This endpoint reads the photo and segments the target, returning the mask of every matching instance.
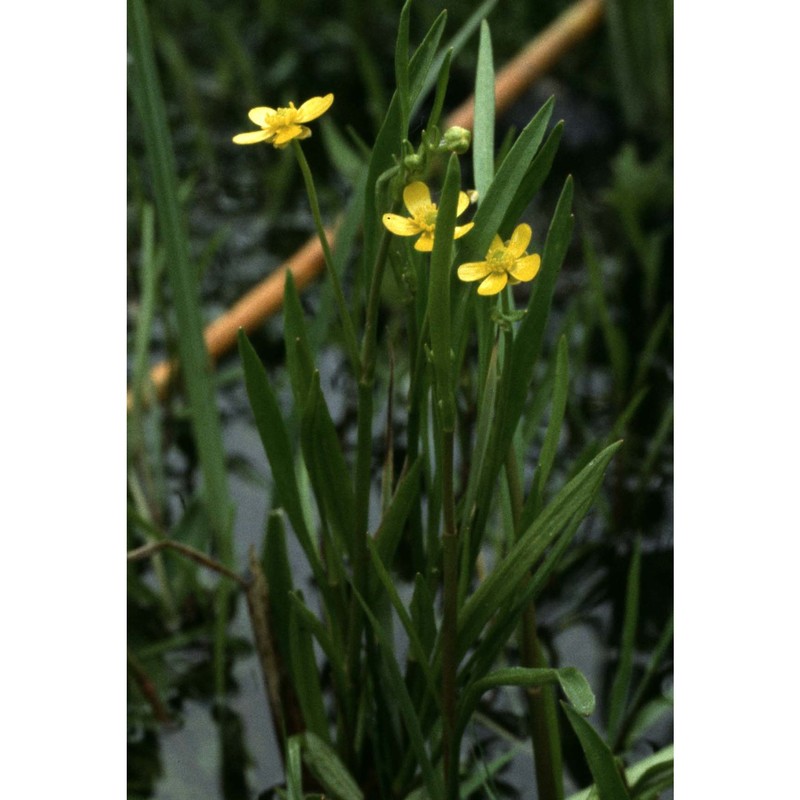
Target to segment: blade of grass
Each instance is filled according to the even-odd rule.
[[[472,153],[474,181],[478,194],[479,207],[494,177],[495,85],[491,36],[488,23],[484,19],[481,24],[475,88],[475,114]]]
[[[608,747],[589,722],[584,719],[568,705],[562,701],[561,705],[578,738],[598,790],[600,800],[632,800],[613,755]]]
[[[229,567],[233,567],[234,555],[232,535],[233,507],[230,499],[221,429],[209,361],[204,342],[199,295],[195,272],[190,262],[188,236],[178,197],[177,170],[154,54],[147,13],[142,0],[128,0],[129,38],[133,62],[130,84],[135,106],[142,123],[147,155],[152,175],[160,233],[163,238],[167,257],[167,276],[171,286],[178,332],[178,347],[190,410],[192,429],[202,473],[204,503],[213,537],[222,562]],[[219,582],[215,602],[214,664],[216,692],[221,696],[224,692],[225,676],[225,641],[230,591],[224,582]]]

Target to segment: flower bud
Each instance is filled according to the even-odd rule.
[[[440,146],[449,151],[458,154],[463,154],[468,150],[471,142],[471,132],[463,127],[453,126],[445,132]]]

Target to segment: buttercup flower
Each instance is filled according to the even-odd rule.
[[[480,295],[493,295],[499,293],[508,283],[513,284],[532,280],[540,270],[541,259],[538,254],[526,254],[526,249],[530,242],[532,232],[530,226],[524,223],[516,227],[510,239],[504,243],[499,235],[495,235],[487,253],[485,261],[461,264],[457,272],[459,279],[466,282],[474,281],[483,279],[477,290]]]
[[[385,226],[390,232],[400,236],[412,236],[421,234],[413,246],[417,251],[428,252],[433,250],[435,228],[438,211],[437,205],[432,202],[429,189],[425,183],[417,181],[406,186],[403,191],[404,203],[412,216],[409,218],[390,213],[384,214],[382,219]],[[463,191],[458,194],[457,216],[461,215],[469,204],[469,196]],[[454,239],[462,238],[474,225],[473,221],[461,226],[457,226],[454,231]]]
[[[279,149],[285,148],[292,139],[305,139],[311,136],[311,130],[303,124],[319,117],[330,107],[334,99],[333,93],[322,97],[315,97],[306,101],[297,109],[291,101],[288,108],[257,107],[250,110],[247,114],[253,123],[260,126],[261,130],[237,134],[232,141],[238,144],[252,144],[264,141]]]

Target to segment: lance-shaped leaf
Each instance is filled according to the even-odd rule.
[[[265,369],[243,330],[240,329],[238,336],[239,350],[244,370],[246,388],[255,419],[257,429],[270,465],[279,503],[284,508],[312,569],[315,578],[321,585],[324,581],[324,572],[313,542],[305,521],[299,492],[295,477],[294,462],[290,440],[276,397],[269,382]]]
[[[594,729],[591,724],[568,705],[562,702],[562,707],[579,740],[594,780],[600,800],[632,800],[613,754],[601,737]]]
[[[459,616],[458,637],[458,652],[461,657],[478,638],[483,627],[495,613],[520,588],[522,580],[562,530],[567,527],[584,504],[592,499],[599,488],[606,467],[622,442],[618,442],[609,446],[564,487],[531,526],[525,531],[511,550],[500,562],[465,604]]]
[[[534,688],[559,684],[571,704],[579,714],[586,716],[594,711],[595,697],[584,675],[577,668],[567,667],[558,669],[548,668],[533,668],[513,667],[495,671],[474,683],[465,690],[460,706],[457,729],[459,738],[467,724],[481,696],[491,689],[503,686],[515,686]]]
[[[341,761],[336,753],[327,743],[311,732],[306,732],[302,738],[303,759],[310,770],[319,781],[333,800],[363,800],[364,796],[355,780]]]
[[[353,553],[353,526],[355,518],[355,503],[352,485],[348,479],[349,471],[342,452],[340,442],[319,384],[319,374],[315,371],[302,415],[301,428],[301,443],[306,466],[321,516],[336,538],[337,550]]]

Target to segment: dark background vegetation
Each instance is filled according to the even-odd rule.
[[[640,668],[671,618],[672,604],[672,2],[607,2],[606,21],[498,120],[498,142],[511,127],[521,128],[551,94],[556,100],[554,119],[565,120],[565,132],[550,178],[526,215],[540,243],[566,174],[575,176],[575,237],[556,290],[547,347],[551,351],[561,332],[569,339],[571,390],[558,462],[566,472],[605,442],[620,437],[626,442],[608,474],[600,503],[540,608],[542,636],[558,658],[565,631],[591,630],[578,646],[594,648],[600,721],[617,658],[627,574],[635,541],[641,541],[642,572],[636,667]],[[207,320],[221,312],[306,241],[313,227],[296,161],[268,147],[236,148],[230,136],[250,127],[245,112],[255,105],[281,105],[332,91],[336,98],[330,117],[342,132],[349,127],[368,144],[373,138],[393,88],[393,51],[400,3],[395,0],[297,0],[291,4],[264,0],[173,0],[148,6]],[[281,777],[265,711],[263,694],[239,608],[231,622],[229,701],[214,704],[210,651],[213,581],[194,568],[167,562],[174,603],[167,611],[155,590],[151,566],[138,564],[129,570],[129,797],[257,798]],[[149,416],[146,430],[132,439],[130,466],[145,503],[162,530],[187,542],[199,541],[195,454],[180,391]],[[218,392],[237,503],[237,556],[243,565],[248,542],[259,544],[270,491],[235,355],[218,364]],[[570,4],[561,0],[531,3],[501,0],[489,18],[497,69]],[[135,331],[140,293],[138,266],[143,212],[150,200],[150,185],[136,115],[129,113],[129,332]],[[332,219],[348,197],[349,186],[329,161],[321,132],[303,145],[314,170],[324,214]],[[340,361],[334,333],[326,344],[329,401],[345,438],[351,423],[349,385],[336,377]],[[455,31],[473,9],[471,2],[419,2],[412,12],[412,43],[418,42],[442,7],[449,9],[448,31]],[[474,41],[453,61],[447,107],[453,108],[473,91],[477,46]],[[252,336],[276,383],[281,383],[282,333],[279,314]],[[175,335],[165,286],[151,342],[154,360],[173,353]],[[670,696],[671,661],[669,657],[642,702]],[[591,781],[578,749],[567,746],[567,766],[577,787]],[[498,780],[498,792],[530,798],[520,769]],[[642,739],[654,749],[672,740],[669,714]],[[498,710],[495,722],[511,735],[523,732],[514,708]],[[162,714],[142,692],[144,674],[163,704]],[[388,292],[381,321],[390,326],[394,305]],[[303,296],[310,314],[318,306],[318,288]],[[128,546],[142,542],[133,514]]]

